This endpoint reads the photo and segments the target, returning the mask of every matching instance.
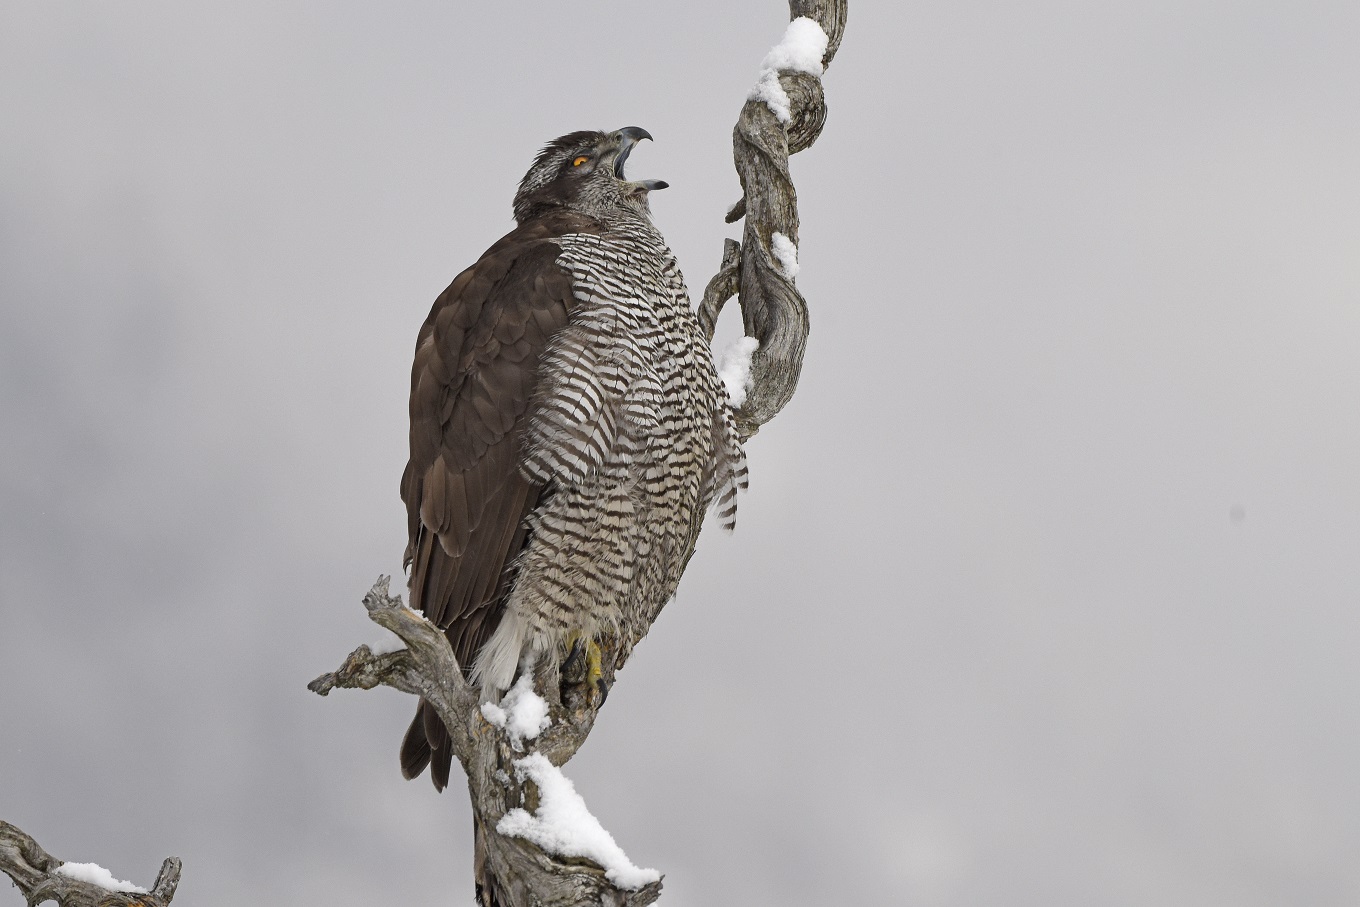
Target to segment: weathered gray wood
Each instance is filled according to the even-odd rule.
[[[535,809],[539,795],[532,781],[517,778],[514,763],[531,753],[540,753],[557,767],[567,762],[583,744],[593,726],[601,701],[579,685],[562,684],[557,663],[542,662],[535,673],[535,688],[548,704],[551,724],[536,738],[516,746],[507,731],[491,724],[482,714],[478,695],[463,678],[444,633],[389,593],[389,578],[380,577],[363,601],[371,619],[400,636],[407,648],[377,656],[365,645],[353,651],[338,670],[318,677],[308,687],[322,696],[337,688],[369,689],[380,684],[422,697],[434,707],[449,729],[453,750],[466,773],[474,817],[476,844],[474,863],[481,903],[501,907],[524,907],[612,903],[624,907],[643,907],[654,902],[662,889],[659,881],[636,890],[619,889],[606,878],[604,869],[579,858],[568,859],[549,854],[527,840],[498,834],[496,826],[512,808]],[[625,647],[629,649],[637,640],[604,639],[601,647],[604,679],[611,684]]]
[[[791,280],[782,273],[772,253],[771,238],[777,231],[797,245],[799,223],[796,193],[788,167],[789,156],[812,145],[825,124],[826,106],[820,78],[805,72],[780,71],[778,79],[790,101],[791,123],[784,125],[763,101],[748,100],[742,109],[733,135],[734,157],[744,195],[728,212],[727,222],[746,218],[736,266],[731,263],[732,241],[728,239],[720,271],[709,284],[700,307],[701,324],[711,333],[723,304],[736,292],[742,309],[745,333],[761,343],[752,360],[752,385],[736,418],[742,437],[750,437],[777,414],[793,396],[800,374],[810,326],[807,304]],[[790,0],[791,18],[806,17],[818,23],[829,39],[822,61],[824,71],[841,43],[847,15],[847,0]]]
[[[30,907],[48,901],[55,901],[62,907],[166,907],[174,896],[181,870],[181,860],[172,857],[165,860],[151,890],[146,893],[117,892],[60,874],[58,870],[65,862],[50,855],[30,836],[8,822],[0,821],[0,870],[9,876],[25,898]]]
[[[698,320],[707,338],[711,341],[714,335],[717,317],[725,303],[740,290],[741,257],[741,244],[735,240],[727,239],[724,244],[723,260],[717,273],[707,285],[698,310]],[[744,216],[745,204],[743,199],[739,204],[741,216]]]

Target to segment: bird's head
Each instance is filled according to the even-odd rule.
[[[624,176],[624,164],[633,146],[643,139],[651,139],[651,134],[639,127],[626,127],[613,132],[581,131],[563,136],[548,144],[538,155],[523,179],[514,200],[514,213],[517,221],[521,223],[552,208],[561,207],[594,216],[604,216],[613,209],[630,208],[645,214],[649,213],[647,198],[649,191],[666,188],[668,183],[658,180],[628,181]]]

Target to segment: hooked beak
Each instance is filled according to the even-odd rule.
[[[631,126],[620,129],[617,133],[620,137],[620,146],[613,163],[614,175],[621,180],[625,180],[624,173],[624,165],[634,145],[643,139],[652,140],[651,134],[641,127]],[[657,190],[667,188],[669,184],[661,180],[642,180],[631,183],[646,191]]]

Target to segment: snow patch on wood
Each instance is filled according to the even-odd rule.
[[[635,890],[662,878],[655,869],[637,867],[591,813],[569,779],[543,755],[534,753],[514,762],[517,775],[534,783],[539,789],[539,807],[533,815],[523,808],[510,809],[495,827],[499,834],[528,840],[547,852],[569,857],[585,858],[601,866],[610,882],[622,889]]]
[[[56,869],[56,873],[78,881],[82,881],[110,891],[145,894],[149,890],[131,883],[114,878],[110,871],[95,863],[81,863],[65,862]]]
[[[748,336],[743,336],[724,347],[715,357],[715,366],[734,409],[741,407],[745,401],[751,385],[751,368],[752,356],[759,346],[759,339]]]
[[[817,22],[807,17],[797,17],[790,22],[780,43],[771,49],[762,62],[759,78],[748,96],[749,100],[763,101],[781,123],[788,124],[792,118],[790,101],[779,81],[779,72],[804,72],[820,77],[824,71],[822,62],[829,44],[828,36]]]

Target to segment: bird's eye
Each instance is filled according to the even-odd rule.
[[[590,160],[589,156],[585,155],[579,155],[573,159],[572,163],[573,167],[579,167],[581,166]]]

